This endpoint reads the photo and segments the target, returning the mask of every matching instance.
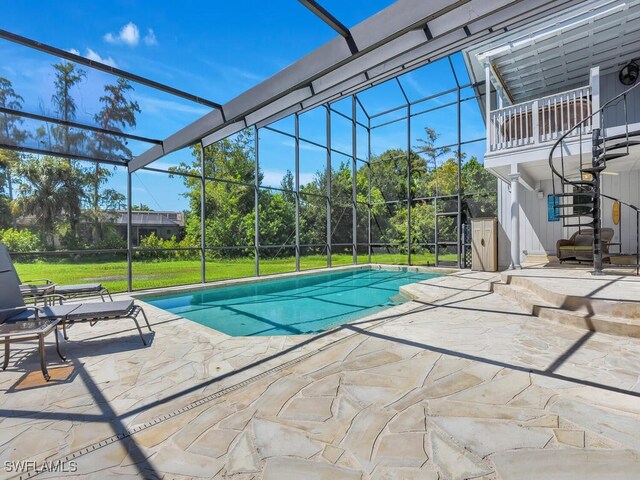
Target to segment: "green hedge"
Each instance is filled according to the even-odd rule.
[[[18,230],[11,228],[4,230],[0,230],[0,241],[7,247],[10,252],[19,252],[21,253],[38,251],[42,250],[44,246],[39,236],[28,229]]]

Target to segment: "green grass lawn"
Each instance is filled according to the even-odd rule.
[[[127,291],[127,267],[126,260],[112,261],[78,261],[68,260],[49,262],[40,260],[33,263],[16,262],[15,266],[22,280],[48,278],[61,285],[79,283],[101,283],[112,292]],[[144,260],[133,262],[133,290],[200,283],[200,260],[172,260],[158,261]],[[248,277],[255,275],[253,258],[209,260],[206,264],[206,281],[212,281]],[[274,259],[260,259],[260,274],[265,275],[295,271],[295,257]],[[327,267],[326,255],[301,256],[301,270]],[[374,254],[371,259],[372,263],[399,264],[407,264],[406,255],[394,254]],[[434,254],[414,254],[412,260],[414,265],[434,265]],[[345,254],[332,255],[332,266],[347,265],[352,264],[352,256]],[[368,263],[367,256],[358,256],[358,263]],[[444,260],[456,260],[455,255],[440,256]]]

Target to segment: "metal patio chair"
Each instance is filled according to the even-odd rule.
[[[0,323],[48,319],[60,319],[60,324],[63,329],[65,339],[69,339],[66,330],[67,325],[78,323],[88,323],[92,326],[101,321],[113,321],[121,319],[129,319],[133,320],[144,345],[148,345],[136,317],[141,313],[150,332],[153,332],[143,309],[132,300],[52,305],[36,306],[27,306],[20,291],[18,280],[10,258],[6,255],[0,255],[0,315]],[[58,299],[60,295],[53,295],[53,300]]]
[[[76,284],[70,285],[59,285],[47,278],[39,279],[21,280],[16,270],[7,248],[4,244],[0,243],[0,257],[3,257],[13,272],[18,282],[20,290],[24,298],[31,299],[36,303],[44,298],[53,294],[63,295],[64,299],[69,299],[97,295],[105,302],[105,296],[109,296],[109,300],[114,301],[108,289],[99,283]]]

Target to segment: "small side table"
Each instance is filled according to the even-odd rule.
[[[46,336],[53,332],[56,340],[56,350],[59,357],[64,361],[66,361],[60,350],[58,335],[56,331],[61,319],[48,319],[46,320],[36,320],[9,322],[0,324],[0,343],[4,343],[4,356],[3,371],[7,368],[9,361],[11,343],[37,339],[42,373],[46,381],[49,381],[50,377],[47,371],[45,345],[44,340]]]

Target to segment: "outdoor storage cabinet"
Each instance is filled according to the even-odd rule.
[[[493,272],[497,271],[498,262],[497,247],[497,218],[478,218],[472,220],[472,270],[479,271],[488,271]]]

